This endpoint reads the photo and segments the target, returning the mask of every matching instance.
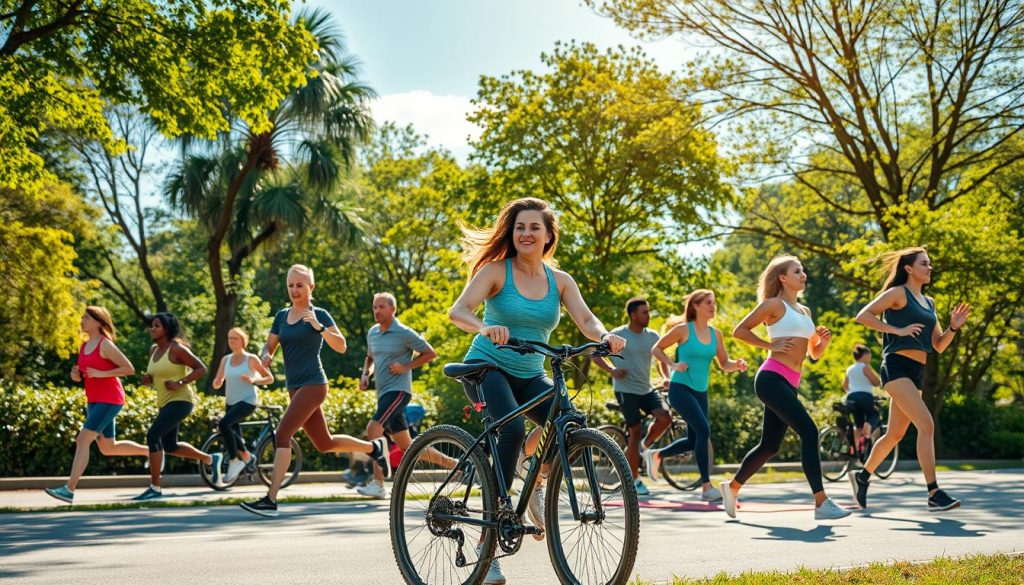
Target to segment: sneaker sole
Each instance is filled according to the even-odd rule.
[[[45,490],[44,490],[46,494],[58,500],[68,504],[73,504],[73,499],[67,499],[58,495]]]
[[[274,518],[278,517],[278,511],[276,510],[270,511],[260,510],[253,508],[246,504],[243,503],[238,506],[246,511],[259,516]]]
[[[947,511],[955,508],[960,507],[961,503],[958,499],[958,501],[944,507],[934,506],[929,503],[929,512],[933,513]]]
[[[736,518],[736,502],[735,495],[733,495],[730,488],[726,482],[722,482],[719,487],[719,489],[722,495],[722,505],[723,509],[730,518]],[[729,506],[726,505],[726,490],[729,490],[730,497],[732,498],[732,502],[731,511]]]

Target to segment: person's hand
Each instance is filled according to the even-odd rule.
[[[626,340],[618,335],[613,334],[609,334],[604,340],[609,344],[609,348],[611,353],[616,354],[620,353],[622,349],[624,349],[626,345]]]
[[[612,370],[611,375],[615,379],[622,379],[626,377],[628,373],[626,369],[620,368],[616,368]]]
[[[70,377],[72,381],[77,382],[81,382],[82,380],[81,372],[78,366],[74,365],[71,369],[70,373]]]
[[[924,327],[924,325],[919,323],[914,323],[907,326],[898,329],[893,333],[900,337],[916,337],[920,334]]]
[[[392,362],[389,366],[389,371],[393,374],[399,375],[408,372],[409,370],[408,366],[405,364],[397,362]]]
[[[510,336],[508,328],[504,326],[496,325],[491,326],[486,326],[480,329],[479,334],[489,339],[494,345],[506,344]]]
[[[253,383],[253,378],[248,374],[244,374],[240,375],[240,380],[244,382],[249,384]]]
[[[670,368],[674,371],[679,372],[686,372],[688,369],[688,363],[681,361],[676,363]]]
[[[670,384],[670,379],[666,378],[661,380],[659,384],[662,388],[663,389],[667,390],[669,388]]]
[[[90,367],[86,369],[85,373],[85,377],[90,378],[102,378],[105,371]]]
[[[795,344],[791,338],[782,338],[774,340],[770,343],[770,350],[774,352],[785,353],[791,352]]]
[[[318,321],[315,312],[311,309],[307,309],[302,312],[302,316],[301,320],[307,323],[317,331],[319,331],[324,328],[322,324]]]
[[[742,372],[748,370],[748,365],[745,359],[741,358],[736,360],[736,371],[740,371]]]
[[[166,390],[171,391],[176,391],[180,389],[183,385],[175,380],[167,380],[164,384]]]
[[[959,303],[954,309],[950,318],[950,326],[954,329],[960,329],[966,322],[969,316],[970,310],[970,306],[965,303]]]
[[[831,331],[827,328],[823,326],[817,326],[816,329],[816,333],[818,336],[821,343],[826,343],[830,341],[831,337]]]
[[[368,389],[369,383],[369,379],[368,375],[361,375],[359,383],[359,390],[364,391]]]
[[[260,359],[261,363],[265,368],[269,368],[272,360],[272,356],[266,352],[261,355]]]
[[[141,383],[146,386],[152,386],[153,382],[153,379],[151,375],[147,373],[146,373],[141,376]]]

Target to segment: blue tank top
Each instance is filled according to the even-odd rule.
[[[685,343],[677,345],[676,356],[676,362],[682,361],[686,363],[688,367],[686,372],[673,371],[670,378],[670,382],[684,384],[697,391],[706,392],[709,385],[710,365],[717,352],[716,336],[714,328],[709,326],[710,340],[707,344],[702,343],[697,336],[692,323],[687,323],[689,334]]]
[[[506,273],[504,285],[498,293],[484,302],[485,310],[483,320],[486,325],[499,325],[508,327],[510,336],[518,339],[548,342],[551,333],[558,325],[560,318],[560,300],[557,286],[551,269],[545,265],[548,283],[548,292],[541,300],[529,299],[520,294],[514,283],[511,260],[506,258]],[[497,349],[489,339],[478,334],[474,338],[464,360],[476,359],[491,362],[506,373],[519,378],[531,378],[545,374],[544,367],[544,356],[537,354],[521,355],[513,351]]]
[[[932,337],[937,321],[934,305],[931,300],[926,298],[928,306],[922,306],[910,290],[904,287],[907,301],[905,307],[899,310],[887,309],[884,313],[885,322],[899,329],[918,322],[924,326],[922,330],[916,337],[910,336],[901,337],[883,332],[883,357],[898,350],[905,349],[921,350],[929,353],[933,352]]]

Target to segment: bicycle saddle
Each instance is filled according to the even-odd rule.
[[[460,381],[464,381],[472,383],[479,383],[487,373],[496,369],[494,364],[487,362],[477,362],[475,363],[448,363],[443,368],[443,372],[446,376]]]

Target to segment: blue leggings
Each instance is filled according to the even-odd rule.
[[[660,457],[676,456],[688,451],[693,451],[695,456],[702,482],[709,483],[709,453],[710,427],[708,417],[708,393],[697,391],[682,383],[672,382],[669,387],[668,395],[669,403],[683,418],[687,424],[688,434],[686,438],[679,439],[659,451]]]

